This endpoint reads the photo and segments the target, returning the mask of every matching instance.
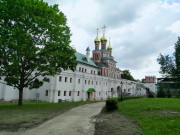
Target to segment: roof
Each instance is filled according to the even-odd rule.
[[[97,64],[97,66],[102,67],[106,67],[107,69],[107,65],[105,65],[105,64],[101,62]]]
[[[92,92],[95,92],[94,88],[90,88],[86,91],[90,93]]]
[[[89,47],[87,47],[86,51],[90,51]]]
[[[106,60],[104,61],[111,59],[107,57],[103,57],[102,60]]]
[[[95,63],[89,58],[89,59],[88,61],[85,55],[78,52],[76,52],[75,55],[76,57],[76,61],[84,64],[92,66],[97,67]]]

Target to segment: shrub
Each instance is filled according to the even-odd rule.
[[[148,92],[147,97],[150,98],[154,98],[154,94],[152,92]]]
[[[118,99],[116,98],[108,98],[106,101],[106,110],[109,111],[117,110],[118,108]]]

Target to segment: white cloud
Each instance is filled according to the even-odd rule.
[[[173,33],[177,35],[180,35],[180,20],[179,20],[175,22],[170,26],[168,27],[168,31],[169,30]]]
[[[96,28],[99,27],[100,29],[99,35],[102,36],[102,26],[105,24],[107,27],[106,34],[106,38],[111,37],[111,44],[113,48],[113,53],[115,60],[119,63],[116,65],[122,69],[129,69],[136,78],[142,79],[146,75],[154,75],[159,76],[158,72],[159,66],[156,61],[159,53],[164,53],[168,54],[173,52],[174,44],[176,42],[180,32],[180,3],[176,1],[168,0],[154,0],[146,1],[138,0],[134,1],[130,0],[87,0],[89,1],[81,0],[63,0],[59,1],[57,0],[53,1],[49,0],[45,0],[50,4],[54,3],[58,3],[60,10],[65,13],[67,17],[69,25],[73,34],[71,39],[72,43],[79,52],[84,53],[87,46],[89,46],[92,51],[94,48],[94,39],[96,35]]]

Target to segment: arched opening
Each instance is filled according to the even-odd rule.
[[[115,89],[111,88],[111,97],[113,97],[114,90]]]
[[[119,85],[117,88],[117,96],[120,97],[121,93],[121,87]]]

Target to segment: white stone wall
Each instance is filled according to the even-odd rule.
[[[149,88],[150,91],[156,93],[157,91],[155,83],[145,83],[144,85]]]
[[[47,83],[47,82],[43,84],[43,86],[37,89],[30,90],[26,89],[24,91],[24,99],[37,100],[45,101],[50,102],[58,102],[59,99],[71,101],[77,101],[84,100],[84,101],[88,99],[88,95],[87,90],[90,88],[94,88],[96,92],[93,92],[91,96],[91,100],[95,100],[94,99],[98,100],[105,99],[109,97],[117,97],[118,95],[118,87],[121,94],[121,87],[122,89],[122,93],[127,93],[131,96],[141,96],[146,95],[146,91],[145,88],[140,88],[142,89],[137,88],[137,86],[138,82],[135,82],[123,79],[118,79],[106,77],[98,75],[97,76],[98,68],[89,66],[79,63],[77,66],[76,71],[72,71],[68,70],[66,71],[62,71],[60,75],[53,76],[49,77],[51,81]],[[18,90],[17,90],[12,87],[0,84],[0,99],[4,98],[6,101],[14,99],[18,99]],[[80,66],[81,70],[79,71]],[[82,69],[83,67],[83,71],[82,73]],[[86,73],[85,71],[86,68]],[[61,81],[60,79],[61,76]]]

